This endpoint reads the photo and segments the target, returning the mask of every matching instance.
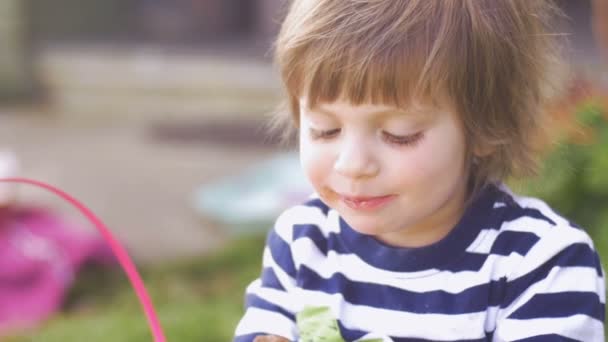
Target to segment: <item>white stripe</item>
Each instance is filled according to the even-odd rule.
[[[489,254],[494,243],[496,239],[499,234],[499,230],[495,229],[482,229],[474,241],[465,251],[472,253]]]
[[[604,329],[603,324],[599,321],[584,315],[576,315],[571,317],[516,320],[506,320],[498,323],[494,336],[494,341],[511,341],[533,336],[547,334],[557,334],[580,341],[589,342],[604,342]]]
[[[597,293],[601,302],[605,302],[604,279],[598,276],[596,270],[590,267],[559,267],[555,266],[550,272],[546,279],[528,288],[528,290],[533,291],[537,284],[540,288],[545,287],[542,293],[556,293],[572,291],[579,292],[590,292]],[[540,283],[545,283],[544,285]]]
[[[275,229],[280,237],[288,243],[292,241],[293,237],[293,225],[306,224],[317,225],[322,231],[327,225],[328,219],[320,209],[316,207],[301,205],[297,205],[286,210],[276,219]]]
[[[335,210],[331,209],[328,213],[327,227],[323,227],[329,234],[329,232],[334,233],[340,233],[340,217],[339,213]]]
[[[461,339],[473,339],[485,337],[484,324],[486,315],[485,311],[476,313],[452,315],[438,314],[418,314],[377,308],[361,305],[354,305],[345,301],[340,293],[331,295],[320,292],[298,289],[299,295],[308,306],[324,306],[329,307],[334,317],[339,318],[342,324],[348,329],[371,331],[382,334],[398,337],[424,338],[436,341],[453,340],[456,335]]]
[[[483,229],[478,235],[475,240],[467,249],[467,251],[477,253],[483,253],[487,254],[490,253],[492,246],[501,232],[506,231],[532,233],[540,237],[550,232],[555,226],[544,220],[527,216],[522,216],[510,221],[505,221],[499,229]]]
[[[567,267],[563,268],[555,266],[549,273],[546,278],[533,284],[527,288],[523,294],[501,312],[501,317],[507,317],[531,299],[535,295],[541,293],[558,293],[571,291],[584,292],[592,292],[598,294],[601,302],[605,302],[605,295],[603,283],[603,279],[598,277],[594,268],[586,267]]]
[[[293,240],[293,225],[316,225],[320,230],[323,236],[327,238],[330,233],[337,233],[340,231],[339,224],[339,214],[333,210],[329,210],[327,217],[323,214],[322,210],[316,207],[302,205],[298,205],[290,208],[283,212],[279,217],[275,225],[278,234],[288,243]]]
[[[550,232],[550,230],[555,229],[555,225],[550,223],[545,220],[528,216],[521,216],[513,220],[505,222],[502,227],[501,230],[507,231],[524,232],[532,233],[540,237]]]
[[[326,280],[335,274],[340,273],[352,281],[368,283],[383,286],[390,286],[395,288],[419,293],[438,290],[442,290],[451,293],[459,293],[471,287],[487,283],[491,280],[498,280],[522,261],[522,257],[518,255],[509,256],[489,255],[485,263],[479,271],[463,271],[459,272],[439,271],[435,269],[426,270],[421,272],[393,272],[373,267],[363,261],[355,254],[339,254],[334,251],[329,251],[327,257],[319,251],[313,241],[305,237],[294,242],[293,251],[302,264]]]
[[[237,336],[255,333],[263,333],[282,336],[292,341],[296,340],[296,328],[295,323],[286,317],[278,313],[273,312],[256,308],[249,308],[237,326],[235,334]]]
[[[327,257],[317,248],[313,241],[307,238],[302,238],[294,242],[293,249],[294,254],[298,255],[298,259],[302,261],[302,264],[309,268],[324,278],[328,278],[337,273],[341,273],[346,277],[352,280],[383,285],[393,285],[397,287],[403,286],[403,279],[420,278],[424,278],[429,275],[438,273],[437,269],[431,269],[419,272],[394,272],[374,267],[362,260],[355,254],[340,254],[332,250],[328,251]]]
[[[556,213],[543,201],[537,198],[528,197],[512,195],[515,201],[521,206],[528,209],[536,209],[540,211],[543,215],[550,219],[558,225],[571,225],[568,221]]]
[[[354,341],[355,342],[377,341],[384,342],[395,342],[391,338],[385,335],[383,336],[379,334],[373,333],[369,333]]]
[[[295,314],[299,309],[292,297],[290,293],[272,288],[262,287],[262,283],[258,279],[250,284],[247,288],[246,291],[247,294],[254,294],[270,303],[274,304],[288,312]]]
[[[529,273],[537,269],[553,257],[568,247],[575,243],[584,243],[593,249],[593,245],[588,235],[582,230],[561,226],[555,226],[550,233],[544,235],[530,250],[525,257],[525,262],[517,268],[515,272],[509,276],[509,280],[516,279]]]
[[[494,331],[496,328],[496,321],[500,310],[500,306],[491,306],[487,308],[486,313],[486,319],[484,329],[485,327],[485,331],[490,332]]]
[[[280,215],[277,219],[274,226],[274,231],[285,243],[290,244],[293,239],[293,231],[291,221],[290,223],[291,218],[289,215],[290,210],[287,210]]]

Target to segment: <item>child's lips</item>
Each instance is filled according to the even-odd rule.
[[[371,196],[354,196],[342,195],[340,194],[339,196],[342,202],[350,208],[354,210],[361,210],[368,211],[380,209],[386,205],[394,199],[397,195]]]

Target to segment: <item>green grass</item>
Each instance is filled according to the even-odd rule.
[[[156,268],[142,269],[142,275],[156,308],[165,331],[168,341],[230,341],[236,325],[243,312],[244,290],[247,284],[259,274],[264,237],[256,236],[234,241],[219,253],[204,259]],[[96,271],[82,276],[71,292],[66,310],[38,329],[7,339],[11,342],[40,341],[48,342],[61,341],[111,342],[132,341],[152,341],[144,315],[135,296],[123,274],[119,272],[102,272]]]

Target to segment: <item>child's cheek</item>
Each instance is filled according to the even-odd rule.
[[[299,148],[299,157],[301,166],[306,176],[309,176],[311,167],[314,163],[314,157],[311,144],[306,141],[307,140],[301,138]]]
[[[447,174],[459,174],[463,168],[464,158],[464,140],[461,132],[454,126],[447,124],[430,132],[412,154],[410,163],[415,166],[411,171],[420,178],[434,178],[438,177],[445,178]]]
[[[331,172],[331,159],[328,153],[328,150],[321,146],[313,144],[307,141],[301,141],[300,148],[300,160],[301,166],[309,182],[310,182],[317,192],[320,192],[321,188],[326,185],[327,179]]]

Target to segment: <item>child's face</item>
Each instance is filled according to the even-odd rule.
[[[456,114],[448,108],[413,108],[406,112],[392,107],[369,104],[354,106],[347,102],[321,103],[314,110],[307,108],[302,98],[300,109],[300,158],[304,171],[323,201],[338,212],[347,223],[360,233],[371,235],[390,245],[414,247],[430,244],[444,237],[459,220],[463,210],[466,193],[465,140],[463,129]]]

